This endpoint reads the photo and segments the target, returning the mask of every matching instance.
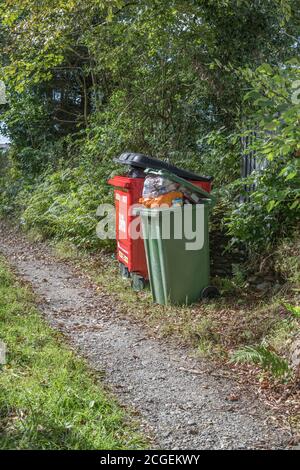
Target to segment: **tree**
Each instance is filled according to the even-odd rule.
[[[296,1],[201,0],[129,1],[70,0],[54,3],[49,0],[38,1],[32,0],[2,1],[1,15],[5,45],[2,57],[3,76],[11,93],[11,101],[21,101],[24,95],[36,96],[36,102],[42,103],[49,118],[49,136],[86,133],[85,145],[89,154],[103,158],[127,148],[174,159],[182,164],[197,165],[205,161],[201,156],[204,149],[201,142],[202,136],[223,126],[228,133],[232,131],[243,106],[242,98],[247,84],[239,70],[248,66],[255,67],[266,61],[277,63],[287,59],[295,52]]]

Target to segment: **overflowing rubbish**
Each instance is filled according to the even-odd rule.
[[[201,203],[201,196],[197,193],[180,184],[160,176],[146,176],[143,188],[143,197],[139,199],[139,203],[148,208],[156,208],[166,204],[169,207],[177,207],[186,204],[197,204]]]
[[[155,208],[163,206],[173,207],[178,206],[182,206],[183,204],[183,194],[180,192],[172,191],[157,197],[151,198],[142,198],[138,201],[144,206],[148,208]]]
[[[169,207],[175,206],[179,206],[183,205],[183,193],[178,190],[179,185],[166,178],[159,176],[152,176],[150,175],[145,178],[143,189],[142,198],[140,198],[139,203],[143,204],[146,208],[156,208],[166,204]]]
[[[172,181],[160,176],[152,176],[150,175],[145,178],[143,189],[143,198],[154,198],[169,192],[175,192],[179,185]]]
[[[122,175],[112,177],[108,182],[114,189],[116,216],[116,242],[117,250],[116,255],[119,263],[120,273],[123,278],[130,278],[134,290],[140,290],[148,284],[148,280],[152,277],[152,286],[154,286],[153,276],[148,269],[153,263],[147,263],[145,245],[143,237],[133,237],[130,231],[131,225],[139,222],[136,215],[130,210],[139,203],[144,210],[150,212],[153,216],[164,207],[171,210],[181,211],[190,204],[193,209],[203,202],[203,198],[207,198],[211,190],[213,177],[201,176],[168,163],[139,153],[125,152],[114,160],[128,169],[125,173],[123,170]],[[203,267],[201,277],[201,286],[206,285],[207,281]],[[180,289],[176,287],[178,300],[182,293]],[[194,269],[189,261],[189,271],[192,275]],[[203,266],[207,265],[206,260],[197,260]],[[154,174],[159,170],[162,174]],[[192,298],[189,293],[187,298]],[[193,183],[189,187],[187,183]],[[198,289],[200,285],[198,281]],[[202,251],[207,253],[207,250]]]

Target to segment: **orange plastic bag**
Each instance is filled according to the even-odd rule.
[[[161,206],[162,205],[167,205],[170,207],[174,205],[182,205],[183,203],[183,194],[180,192],[173,191],[168,193],[167,193],[155,198],[141,198],[139,199],[139,203],[143,204],[145,207],[150,208],[156,208]]]

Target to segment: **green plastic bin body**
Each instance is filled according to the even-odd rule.
[[[186,206],[167,209],[163,208],[151,209],[143,208],[139,209],[144,240],[149,275],[153,300],[156,303],[167,305],[186,305],[197,301],[201,296],[202,290],[209,285],[209,235],[208,231],[209,201],[204,201],[201,205],[203,210],[201,218],[203,247],[196,249],[187,249],[187,245],[193,241],[185,236],[184,226],[187,216],[194,229],[196,228],[196,211],[196,205],[191,205],[188,214],[182,209]],[[163,239],[163,215],[165,211],[169,212],[170,239]],[[178,222],[175,229],[175,213],[181,211],[182,238],[178,238]]]

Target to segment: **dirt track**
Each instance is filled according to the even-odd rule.
[[[290,436],[275,426],[267,411],[251,394],[237,390],[235,384],[221,375],[208,373],[206,364],[189,356],[189,351],[151,338],[138,326],[120,318],[117,305],[113,298],[105,292],[97,292],[86,279],[68,265],[55,259],[49,248],[43,244],[31,244],[20,235],[0,223],[0,250],[21,278],[29,282],[40,300],[39,307],[51,326],[63,332],[72,346],[80,354],[86,357],[92,368],[105,373],[103,381],[111,387],[121,403],[135,409],[140,415],[142,426],[151,429],[156,440],[155,446],[167,449],[236,449],[259,448],[285,448]],[[236,401],[229,400],[234,394],[240,398]]]

